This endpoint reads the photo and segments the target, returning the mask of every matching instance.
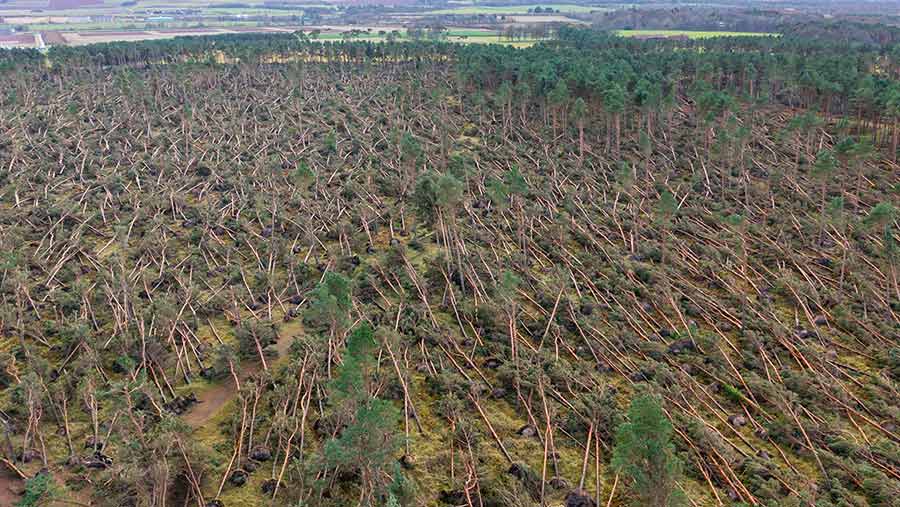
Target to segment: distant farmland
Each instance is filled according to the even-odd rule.
[[[747,32],[711,31],[670,30],[669,30],[617,30],[615,34],[625,37],[673,37],[686,36],[692,39],[699,39],[717,37],[758,36],[777,36],[780,34],[772,33]]]
[[[52,45],[81,45],[101,43],[164,39],[185,36],[219,35],[244,32],[281,33],[304,29],[309,35],[311,27],[274,27],[235,26],[216,28],[211,27],[179,28],[148,30],[93,30],[41,31],[45,44]],[[441,40],[448,42],[468,44],[500,44],[527,48],[540,40],[531,38],[510,40],[497,31],[476,29],[449,29]],[[379,33],[375,29],[368,31],[351,32],[331,27],[311,37],[312,40],[335,42],[343,40],[362,42],[388,42],[388,34],[386,29]],[[411,40],[405,31],[397,30],[396,40]],[[32,35],[28,35],[27,44],[29,48],[33,45]],[[23,40],[27,35],[20,35],[15,41]],[[0,39],[0,46],[4,40]]]
[[[0,48],[23,48],[34,47],[35,43],[35,37],[31,34],[0,34]]]
[[[553,12],[547,12],[547,14],[561,13],[579,13],[600,12],[610,10],[605,8],[581,5],[569,4],[528,4],[524,5],[496,6],[475,5],[429,11],[428,14],[439,15],[457,14],[462,15],[493,14],[527,14],[537,8],[543,9],[538,14],[543,14],[545,9],[553,9]]]

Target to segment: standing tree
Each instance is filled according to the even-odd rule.
[[[464,196],[465,187],[453,174],[447,173],[438,175],[429,173],[418,178],[412,197],[413,204],[419,217],[439,232],[438,237],[443,244],[447,252],[446,261],[448,274],[452,272],[449,264],[455,259],[457,263],[458,275],[463,292],[465,292],[465,285],[463,273],[462,254],[454,245],[462,244],[462,240],[458,233],[456,215]]]
[[[526,80],[520,80],[515,87],[515,94],[518,98],[520,110],[520,118],[523,126],[528,126],[527,115],[527,109],[532,97],[532,88]]]
[[[565,79],[558,79],[554,87],[548,94],[548,99],[551,108],[552,126],[555,139],[557,133],[558,119],[560,115],[564,125],[566,121],[565,114],[565,110],[570,98],[570,93],[567,85]]]
[[[890,120],[890,125],[891,139],[889,155],[892,162],[896,161],[898,142],[900,142],[900,85],[893,81],[886,93],[885,108],[886,117]]]
[[[513,93],[513,88],[509,81],[504,81],[495,93],[493,98],[495,103],[501,110],[501,119],[503,138],[506,139],[508,130],[510,127],[512,114],[511,110]]]
[[[340,417],[337,422],[342,426],[346,424],[340,434],[327,442],[324,448],[324,464],[327,468],[345,472],[357,473],[360,481],[360,491],[357,505],[374,506],[378,497],[389,492],[390,487],[394,480],[388,472],[400,443],[395,434],[395,428],[398,423],[399,412],[390,402],[376,398],[371,394],[372,388],[374,364],[373,351],[375,344],[372,327],[365,323],[353,330],[348,340],[344,361],[330,385],[330,401]]]
[[[675,484],[681,469],[681,464],[675,453],[675,448],[671,440],[673,429],[656,399],[648,394],[633,399],[628,412],[628,422],[621,425],[617,431],[611,466],[618,472],[631,479],[631,490],[639,500],[635,505],[646,507],[672,507],[682,504],[682,495],[675,490]]]
[[[612,115],[615,144],[614,156],[618,159],[621,149],[621,116],[625,109],[626,101],[625,91],[623,87],[617,83],[612,83],[603,91],[603,100],[604,106],[608,113]]]
[[[335,339],[342,336],[349,316],[349,312],[352,305],[350,283],[348,279],[338,273],[328,272],[313,293],[308,318],[314,322],[327,327],[329,332],[328,341],[328,374],[331,375],[331,365],[335,351]]]
[[[584,127],[587,114],[587,107],[585,101],[580,97],[575,100],[572,109],[572,115],[577,124],[579,139],[579,161],[583,161],[585,148],[584,135]]]

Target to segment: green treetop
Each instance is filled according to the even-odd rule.
[[[620,425],[616,435],[612,461],[613,468],[619,473],[631,480],[631,491],[638,500],[634,505],[645,507],[672,507],[681,504],[682,497],[675,489],[675,483],[681,472],[681,464],[675,453],[675,447],[671,440],[673,428],[656,399],[648,394],[633,399],[628,412],[628,422]]]

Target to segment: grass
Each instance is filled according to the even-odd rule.
[[[493,30],[479,29],[449,29],[447,33],[449,37],[456,36],[458,37],[463,36],[473,37],[492,36],[496,36],[499,32]]]
[[[427,14],[437,15],[452,14],[466,15],[487,14],[528,14],[529,9],[533,9],[536,7],[550,7],[561,14],[572,13],[586,13],[594,11],[605,11],[605,8],[571,4],[527,4],[525,5],[497,6],[491,6],[471,5],[432,11],[428,11]],[[552,12],[547,15],[557,14]]]
[[[668,37],[685,35],[692,39],[699,39],[716,37],[757,36],[777,36],[780,34],[772,33],[747,32],[711,31],[670,30],[669,30],[618,30],[615,34],[625,37],[648,36],[655,36]]]

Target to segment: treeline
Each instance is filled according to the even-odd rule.
[[[822,22],[795,22],[785,23],[778,27],[780,31],[796,39],[818,39],[854,45],[885,46],[896,46],[900,40],[900,28],[878,23],[855,21],[844,19],[839,19]]]
[[[777,33],[793,39],[816,39],[847,44],[873,46],[893,46],[900,40],[900,28],[875,21],[880,18],[843,15],[825,19],[820,11],[807,11],[795,12],[774,8],[723,8],[679,6],[670,8],[641,8],[623,9],[578,16],[591,22],[592,26],[598,30],[638,29],[669,30],[725,31]]]
[[[734,31],[767,32],[777,32],[780,26],[789,22],[813,22],[821,17],[807,13],[787,12],[770,8],[764,9],[708,7],[700,6],[679,6],[668,8],[651,7],[643,8],[635,8],[593,13],[589,19],[595,28],[604,30],[625,29],[660,29]]]
[[[308,39],[305,34],[242,34],[75,47],[52,47],[47,55],[48,66],[37,51],[0,52],[0,68],[15,65],[36,67],[40,73],[59,76],[99,66],[168,64],[189,62],[210,65],[226,62],[262,63],[296,61],[334,62],[343,65],[409,62],[419,64],[454,61],[469,86],[501,103],[507,118],[533,104],[540,106],[544,118],[554,124],[579,111],[604,118],[609,130],[608,146],[619,152],[623,130],[652,138],[679,104],[689,103],[696,113],[696,121],[711,128],[723,128],[731,109],[751,109],[774,103],[815,112],[806,125],[843,118],[855,135],[871,136],[876,144],[896,150],[900,115],[900,55],[892,46],[874,47],[791,37],[727,37],[698,40],[633,40],[594,30],[560,27],[556,39],[523,49],[497,45],[460,45],[424,40],[411,43],[376,43],[369,41],[320,42]]]
[[[699,125],[723,130],[738,109],[752,119],[754,109],[773,103],[811,111],[800,130],[814,129],[817,122],[841,120],[848,123],[856,135],[872,136],[877,144],[889,145],[896,151],[898,119],[900,115],[900,84],[897,80],[899,60],[894,53],[857,49],[819,41],[803,41],[774,37],[729,37],[705,40],[643,41],[617,37],[598,31],[562,28],[558,40],[522,50],[499,46],[458,48],[460,71],[475,87],[489,91],[506,107],[506,115],[512,115],[515,104],[539,103],[552,123],[580,110],[605,116],[609,131],[608,144],[619,152],[624,121],[630,122],[635,137],[656,135],[680,104],[689,104]]]
[[[314,33],[297,32],[280,34],[247,33],[216,36],[199,36],[179,37],[168,40],[133,42],[118,42],[88,46],[55,46],[50,49],[47,57],[56,67],[57,72],[67,72],[70,67],[80,68],[102,66],[163,64],[184,63],[215,63],[223,61],[263,62],[276,58],[290,58],[322,61],[355,62],[390,60],[426,59],[445,58],[453,51],[453,46],[429,41],[418,41],[414,44],[378,43],[367,41],[317,41]]]

